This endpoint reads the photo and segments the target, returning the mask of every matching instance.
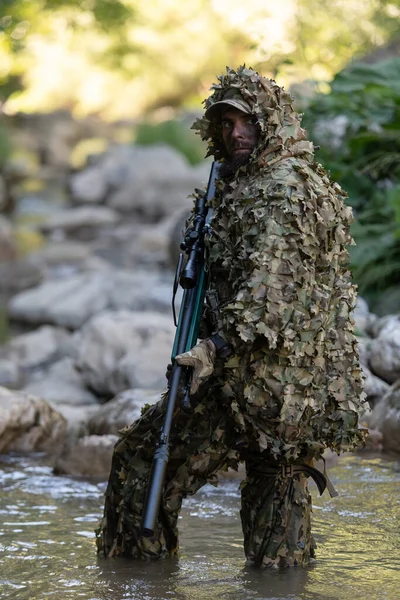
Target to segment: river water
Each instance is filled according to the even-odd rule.
[[[43,455],[28,456],[0,456],[0,598],[24,600],[65,600],[76,598],[87,600],[275,600],[396,600],[400,599],[399,503],[400,463],[393,458],[381,456],[344,456],[329,473],[340,494],[338,498],[320,497],[314,488],[314,532],[318,545],[317,563],[306,569],[298,568],[276,572],[245,569],[239,514],[238,481],[223,480],[218,488],[207,486],[185,504],[180,523],[181,551],[179,559],[152,563],[96,559],[93,530],[101,514],[105,484],[54,476]]]

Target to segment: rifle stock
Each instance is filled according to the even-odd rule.
[[[148,537],[154,535],[155,526],[157,521],[166,475],[169,456],[169,440],[174,414],[178,401],[180,390],[186,387],[190,378],[190,369],[179,366],[175,361],[175,356],[191,349],[197,342],[207,283],[204,268],[204,240],[207,228],[206,223],[208,212],[207,202],[215,195],[215,181],[218,171],[218,162],[213,162],[205,196],[197,199],[196,204],[192,230],[185,248],[188,255],[188,260],[185,267],[180,275],[179,281],[184,290],[177,328],[172,353],[173,368],[169,381],[169,390],[164,419],[159,439],[154,455],[143,511],[141,525],[141,536]]]

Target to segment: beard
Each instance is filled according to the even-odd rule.
[[[225,179],[229,179],[233,177],[239,167],[244,166],[249,162],[251,154],[251,150],[247,153],[239,154],[238,156],[234,156],[226,159],[221,164],[219,168],[218,174],[220,178]]]

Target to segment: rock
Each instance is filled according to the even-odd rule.
[[[0,263],[12,261],[16,259],[17,253],[16,243],[14,235],[13,229],[9,221],[4,217],[0,215]],[[2,180],[0,176],[0,197],[1,195],[1,182]],[[1,203],[1,197],[0,200]]]
[[[95,414],[98,409],[98,406],[93,404],[74,406],[66,404],[56,404],[56,410],[67,420],[67,433],[65,445],[71,446],[77,442],[77,440],[89,434],[89,419]]]
[[[377,402],[384,396],[391,386],[385,381],[372,373],[369,367],[372,349],[373,348],[374,340],[366,337],[357,338],[361,367],[365,378],[364,385],[364,391],[366,392],[370,406],[374,407]]]
[[[110,287],[108,307],[113,310],[128,309],[132,311],[154,311],[171,314],[172,284],[172,274],[168,273],[166,277],[158,274],[144,271],[133,273],[121,270],[114,272],[113,277],[108,279],[113,283]]]
[[[12,451],[21,452],[40,451],[53,452],[59,445],[64,443],[66,432],[66,420],[47,403],[41,399],[23,392],[11,391],[1,386],[0,391],[0,453]]]
[[[152,181],[150,175],[148,180],[143,182],[133,181],[129,183],[123,188],[111,194],[107,200],[107,204],[120,212],[125,213],[135,212],[146,222],[156,222],[169,215],[170,212],[182,207],[186,204],[188,196],[192,193],[196,183],[192,177],[188,176],[182,181],[173,178],[173,175],[169,175],[165,181]]]
[[[190,214],[190,207],[185,207],[173,214],[171,226],[169,230],[168,255],[170,267],[175,271],[181,251],[180,246],[183,240],[184,236],[186,222]]]
[[[364,365],[362,365],[363,374],[365,378],[364,385],[364,391],[366,392],[368,399],[370,405],[373,406],[385,395],[390,388],[390,385],[385,381],[377,377]]]
[[[99,436],[92,435],[90,436],[84,436],[71,446],[67,446],[62,453],[57,459],[54,468],[54,474],[62,474],[76,475],[106,479],[110,471],[113,448],[119,437],[113,435]]]
[[[48,368],[38,375],[24,387],[24,391],[41,397],[53,405],[61,404],[76,405],[98,404],[98,400],[96,396],[86,388],[80,375],[75,368],[73,359],[69,357],[65,357]]]
[[[106,289],[110,287],[109,283],[102,273],[92,273],[88,275],[77,275],[61,281],[49,281],[31,290],[20,293],[13,297],[9,304],[9,313],[12,319],[36,324],[49,323],[72,329],[79,328],[88,318],[106,308],[108,303],[108,294],[104,293]]]
[[[129,425],[140,418],[142,408],[147,404],[154,404],[160,400],[161,392],[159,391],[144,389],[128,389],[120,393],[114,398],[99,408],[91,417],[88,424],[89,433],[98,435],[111,434],[116,434],[123,428]]]
[[[377,318],[371,328],[371,333],[372,338],[377,338],[381,336],[381,334],[385,335],[385,333],[389,333],[398,327],[399,323],[399,315],[387,315],[381,318]]]
[[[16,336],[0,349],[1,353],[25,370],[33,370],[39,368],[44,367],[57,360],[69,352],[71,335],[63,329],[50,326],[42,326],[36,330]]]
[[[168,218],[163,220],[155,225],[151,225],[143,226],[141,229],[127,246],[126,252],[132,265],[139,265],[142,267],[155,268],[153,267],[164,268],[169,266],[168,248],[170,235],[171,220]]]
[[[371,328],[374,324],[377,318],[375,314],[371,313],[367,303],[362,297],[358,296],[356,305],[355,309],[353,313],[353,317],[355,322],[355,327],[357,334],[362,334],[369,333]]]
[[[373,452],[379,452],[383,450],[383,436],[381,432],[375,429],[368,429],[368,434],[366,438],[366,443],[365,448],[358,449],[358,452],[362,451]]]
[[[170,313],[171,309],[172,282],[164,280],[157,274],[143,273],[133,273],[121,271],[93,272],[76,275],[61,280],[45,282],[41,286],[14,296],[9,303],[8,307],[10,316],[15,320],[37,324],[50,323],[71,329],[78,329],[91,317],[106,309],[115,310],[126,308],[133,310],[156,310]]]
[[[61,241],[51,241],[47,243],[45,247],[34,253],[32,256],[39,261],[49,267],[68,264],[69,265],[79,265],[85,261],[90,255],[91,249],[89,244],[84,243],[73,240],[63,240]]]
[[[369,362],[372,372],[379,377],[390,383],[393,383],[400,378],[400,318],[397,316],[391,316],[379,320],[374,329],[378,332],[378,337],[374,339],[371,345],[371,353]]]
[[[75,362],[87,387],[93,390],[101,397],[111,398],[120,392],[129,388],[162,389],[165,385],[165,368],[169,362],[175,329],[171,318],[152,312],[137,312],[120,311],[116,312],[105,312],[94,317],[74,336],[79,354]]]
[[[194,168],[189,165],[183,155],[170,146],[159,144],[149,146],[115,145],[93,166],[71,177],[70,188],[73,200],[79,203],[100,203],[106,198],[107,205],[115,209],[126,213],[133,212],[145,220],[154,222],[169,214],[175,209],[181,207],[188,195],[192,193],[194,188],[202,185],[207,178],[209,169],[208,164]]]
[[[359,354],[360,361],[361,365],[368,367],[371,353],[371,348],[373,340],[367,337],[357,337],[357,343]]]
[[[46,233],[51,233],[56,231],[60,231],[67,235],[73,236],[77,236],[81,235],[83,230],[85,239],[91,239],[95,238],[99,228],[106,227],[115,226],[118,222],[120,218],[117,212],[108,207],[102,206],[94,206],[92,207],[84,207],[70,208],[53,215],[45,222],[39,225],[40,230]]]
[[[0,359],[0,386],[4,386],[10,388],[16,389],[21,387],[23,380],[21,371],[18,365],[14,362],[10,360],[4,359]]]
[[[383,398],[374,408],[368,419],[369,428],[379,430],[382,435],[382,447],[386,451],[400,452],[400,380],[394,384]]]
[[[8,294],[13,294],[40,284],[44,277],[44,273],[43,266],[28,256],[26,259],[16,260],[12,262],[0,264],[0,292]]]
[[[69,187],[72,198],[73,201],[77,203],[92,204],[102,203],[105,201],[108,190],[108,185],[105,172],[99,168],[99,165],[102,161],[100,156],[99,162],[81,172],[72,176],[69,182]]]

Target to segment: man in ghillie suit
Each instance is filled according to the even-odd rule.
[[[267,567],[306,565],[314,555],[314,544],[310,529],[311,497],[306,484],[310,475],[320,482],[313,465],[327,448],[339,453],[357,448],[366,433],[357,424],[365,403],[355,335],[350,315],[355,303],[355,293],[347,267],[351,210],[344,203],[345,194],[314,159],[314,145],[307,140],[289,94],[271,80],[262,77],[256,72],[243,66],[236,72],[228,68],[205,103],[205,116],[193,125],[208,144],[208,153],[223,162],[213,203],[212,231],[207,250],[207,265],[210,277],[208,296],[211,306],[203,321],[211,331],[189,352],[176,359],[180,364],[193,366],[192,413],[177,410],[170,442],[171,453],[159,517],[154,538],[140,537],[140,521],[151,464],[164,413],[165,399],[145,410],[141,419],[125,429],[115,448],[102,523],[97,533],[98,550],[106,556],[126,556],[136,558],[156,558],[174,555],[178,550],[177,521],[183,497],[194,494],[204,483],[216,481],[216,474],[245,460],[247,476],[241,485],[241,515],[247,563]]]

